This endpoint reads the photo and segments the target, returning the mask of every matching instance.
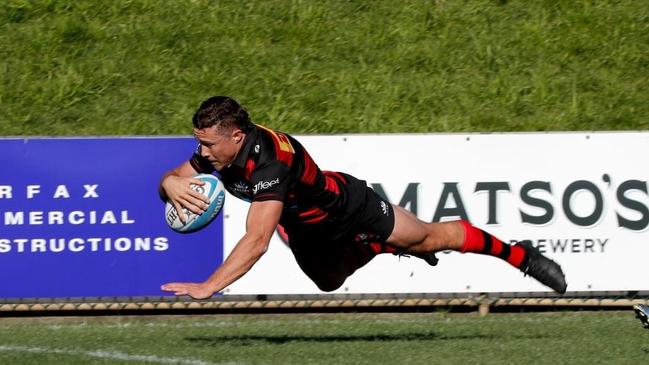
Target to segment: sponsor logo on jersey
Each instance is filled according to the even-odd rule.
[[[239,181],[234,183],[232,188],[235,192],[247,194],[250,190],[248,186],[245,182],[241,181]]]
[[[253,188],[253,194],[256,194],[258,191],[267,189],[279,183],[280,182],[279,178],[276,178],[276,179],[268,181],[261,181],[256,184]]]

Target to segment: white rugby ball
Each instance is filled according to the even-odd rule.
[[[165,216],[168,226],[176,232],[187,233],[194,232],[207,226],[220,212],[223,206],[225,198],[225,192],[223,182],[217,177],[210,174],[197,174],[194,178],[204,181],[205,185],[191,184],[190,186],[192,190],[199,192],[209,198],[209,205],[205,212],[201,214],[196,214],[183,207],[183,212],[187,218],[185,223],[182,222],[177,211],[171,202],[167,201],[165,209]]]

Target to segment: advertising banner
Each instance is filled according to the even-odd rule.
[[[108,138],[0,139],[0,272],[3,279],[0,288],[0,299],[17,298],[123,297],[164,295],[159,286],[165,282],[203,280],[223,261],[223,220],[221,215],[204,230],[191,234],[176,233],[166,226],[164,215],[164,205],[158,196],[157,187],[164,172],[178,165],[190,157],[196,143],[191,137],[181,138]]]
[[[649,197],[647,193],[648,170],[643,159],[649,154],[649,133],[621,132],[617,133],[518,133],[494,134],[297,136],[321,169],[348,172],[365,181],[395,204],[404,206],[425,221],[444,221],[462,218],[506,241],[530,240],[545,254],[561,264],[566,274],[569,291],[602,291],[649,290],[649,284],[644,273],[649,252]],[[549,290],[499,259],[481,255],[447,252],[438,254],[439,264],[433,268],[419,259],[382,254],[352,275],[336,293],[509,292],[532,292]],[[228,289],[228,294],[313,294],[321,292],[300,270],[285,243],[275,234],[268,252],[248,274]],[[248,205],[230,197],[226,205],[225,246],[226,254],[243,234]]]
[[[508,242],[526,239],[564,267],[569,291],[608,291],[649,290],[643,271],[649,252],[649,217],[648,172],[641,158],[649,154],[649,133],[627,132],[621,133],[542,133],[295,136],[303,143],[321,169],[347,172],[361,179],[392,202],[407,208],[424,221],[446,221],[462,218]],[[158,288],[168,281],[201,281],[208,277],[244,234],[248,204],[228,195],[221,215],[204,230],[189,234],[174,233],[164,222],[164,206],[156,192],[162,173],[189,158],[196,145],[191,137],[143,138],[102,138],[0,139],[0,272],[4,280],[0,288],[0,298],[134,297],[167,295]],[[549,290],[496,257],[442,251],[439,264],[433,268],[420,259],[382,254],[352,275],[336,293],[536,292]],[[300,271],[286,243],[276,233],[267,252],[248,274],[227,289],[224,294],[314,294],[323,293]]]

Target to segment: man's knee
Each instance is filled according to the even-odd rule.
[[[407,249],[411,246],[418,245],[425,241],[428,235],[428,224],[420,220],[413,214],[402,207],[393,205],[395,221],[393,229],[389,237],[387,238],[387,242],[398,248]]]

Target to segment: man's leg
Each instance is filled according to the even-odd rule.
[[[386,242],[409,253],[418,255],[446,250],[451,250],[489,255],[500,258],[549,287],[560,293],[565,293],[566,288],[565,277],[559,265],[544,256],[529,243],[520,243],[516,245],[509,245],[492,235],[473,226],[465,221],[458,221],[438,223],[430,223],[421,221],[410,212],[399,206],[393,206],[395,218],[395,223],[392,233]]]

